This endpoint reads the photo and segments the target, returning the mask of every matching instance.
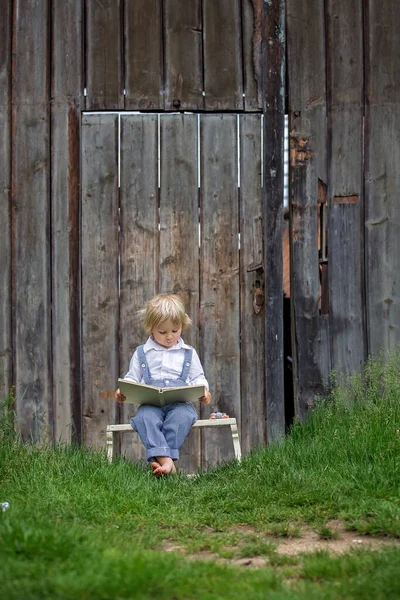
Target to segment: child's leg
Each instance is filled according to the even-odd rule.
[[[178,458],[179,453],[171,450],[166,439],[162,429],[164,420],[163,408],[149,405],[141,405],[138,410],[136,416],[131,419],[130,423],[132,427],[139,435],[143,444],[146,449],[146,460],[152,460],[156,457],[166,457],[172,459]]]
[[[162,427],[162,431],[165,437],[167,445],[170,449],[172,458],[179,459],[179,450],[190,431],[191,427],[197,421],[197,414],[192,404],[188,403],[175,403],[169,405],[164,408],[165,419]]]
[[[193,406],[189,403],[174,403],[163,408],[165,417],[162,429],[168,446],[170,450],[171,456],[179,458],[179,451],[193,424],[197,419],[197,414]],[[157,476],[177,472],[171,458],[156,456],[158,463],[152,463],[153,470],[153,474]]]

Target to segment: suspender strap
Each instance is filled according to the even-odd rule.
[[[147,385],[151,385],[151,378],[150,371],[144,350],[144,346],[138,346],[137,351],[141,371],[144,382]],[[187,379],[190,370],[193,352],[192,348],[184,350],[184,358],[181,376],[180,377],[185,383]]]
[[[182,372],[180,377],[185,383],[188,377],[192,359],[193,351],[192,347],[189,349],[185,349],[184,354],[184,358]]]
[[[146,385],[150,385],[150,379],[151,379],[149,367],[147,361],[144,350],[144,346],[140,345],[137,349],[138,357],[140,365],[142,376]]]

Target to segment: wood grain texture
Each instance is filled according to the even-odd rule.
[[[349,3],[342,0],[330,0],[327,5],[328,33],[327,65],[329,76],[330,103],[328,121],[330,141],[329,168],[330,177],[328,192],[330,198],[355,196],[359,198],[357,204],[330,202],[328,225],[328,239],[330,323],[332,335],[332,364],[334,368],[352,372],[358,370],[366,357],[366,351],[363,280],[364,276],[363,190],[362,177],[363,161],[362,157],[363,75],[363,21],[361,3]]]
[[[122,47],[123,37],[121,29],[121,0],[104,0],[97,2],[86,0],[86,84],[87,88],[86,109],[91,110],[110,110],[124,107],[122,62]]]
[[[323,5],[316,0],[305,3],[288,0],[287,11],[288,75],[290,83],[288,92],[290,148],[290,233],[291,255],[291,299],[295,410],[297,415],[302,421],[306,419],[317,395],[323,391],[323,380],[328,376],[330,369],[329,336],[327,332],[327,320],[320,316],[319,305],[321,289],[319,264],[318,189],[327,186],[326,78],[325,59],[325,30]]]
[[[165,110],[195,110],[203,108],[203,95],[202,38],[201,4],[200,0],[186,0],[182,3],[175,0],[164,0],[165,72]]]
[[[158,210],[158,155],[157,151],[158,139],[158,115],[130,115],[121,117],[121,178],[120,201],[120,273],[120,373],[123,377],[127,372],[132,354],[138,346],[147,340],[138,311],[158,292],[159,221]],[[144,447],[137,436],[127,436],[122,437],[121,452],[128,458],[145,459]],[[121,422],[126,424],[136,411],[134,405],[121,406]]]
[[[52,13],[52,29],[53,51],[51,122],[51,169],[52,291],[53,323],[52,329],[54,425],[54,436],[57,441],[69,442],[81,440],[80,356],[80,323],[79,234],[80,152],[81,109],[83,105],[82,59],[82,7],[80,2],[75,0],[54,5]]]
[[[11,208],[10,204],[11,194],[11,46],[12,18],[10,2],[3,2],[2,11],[2,18],[0,22],[0,155],[2,167],[0,171],[0,221],[2,225],[2,234],[0,238],[0,268],[2,285],[0,287],[0,397],[5,398],[12,385],[12,300],[11,277]]]
[[[240,126],[240,285],[241,375],[241,444],[244,452],[249,452],[253,447],[264,445],[266,440],[265,382],[263,375],[265,371],[265,352],[264,335],[265,303],[255,306],[255,301],[264,299],[260,292],[265,294],[263,232],[261,189],[261,132],[262,122],[261,115],[244,115],[239,118]]]
[[[178,293],[183,299],[187,313],[192,320],[192,325],[188,330],[183,332],[183,339],[199,351],[199,246],[198,147],[198,124],[197,115],[162,115],[161,120],[161,168],[159,286],[160,291]],[[200,466],[200,437],[198,432],[193,432],[181,449],[180,467],[191,473]],[[200,403],[194,406],[200,412]]]
[[[242,7],[243,53],[244,80],[244,87],[245,99],[244,106],[246,111],[258,111],[262,110],[262,66],[261,62],[262,54],[261,48],[262,30],[262,0],[242,0]]]
[[[136,0],[125,3],[125,86],[126,90],[125,103],[125,109],[150,110],[164,108],[163,84],[163,65],[162,0]]]
[[[241,15],[239,0],[203,0],[203,32],[205,110],[243,110],[243,79],[242,56]]]
[[[376,353],[383,349],[392,350],[399,346],[400,340],[400,205],[398,198],[400,186],[400,174],[398,166],[400,159],[400,91],[399,84],[400,60],[398,48],[398,34],[400,26],[399,2],[379,2],[375,0],[367,2],[366,25],[367,36],[365,42],[367,62],[366,81],[365,158],[366,244],[366,286],[368,347],[370,352]]]
[[[285,427],[284,404],[283,349],[283,270],[282,266],[283,220],[284,162],[283,152],[285,100],[285,4],[282,0],[273,0],[263,4],[262,20],[263,42],[263,55],[264,81],[263,100],[264,123],[263,130],[264,147],[263,154],[264,163],[263,178],[264,253],[265,279],[267,285],[265,303],[265,346],[266,350],[265,365],[267,424],[267,439],[272,443],[284,435]]]
[[[118,356],[119,335],[118,280],[118,177],[117,160],[118,120],[115,115],[85,115],[82,120],[82,235],[81,239],[82,257],[81,271],[82,275],[82,370],[83,382],[82,393],[83,439],[86,444],[98,447],[105,447],[106,437],[106,424],[116,423],[116,404],[110,391],[115,389],[120,370]]]
[[[23,437],[30,437],[35,441],[52,439],[53,431],[52,383],[51,372],[51,291],[50,266],[50,221],[49,112],[48,108],[49,82],[49,26],[48,3],[43,0],[38,2],[16,2],[14,13],[16,19],[14,23],[13,98],[12,200],[13,220],[13,249],[14,361],[16,405],[18,428]]]
[[[52,8],[51,22],[52,32],[52,100],[60,103],[70,100],[74,102],[81,98],[83,91],[84,55],[84,50],[82,42],[83,36],[83,3],[79,0],[63,0],[63,2],[55,3]]]
[[[237,135],[237,120],[235,115],[207,115],[201,117],[201,260],[200,341],[203,364],[213,397],[212,404],[204,408],[202,416],[207,416],[214,410],[225,412],[240,421],[241,417],[240,404],[241,391],[240,384],[240,331],[238,227],[239,217],[238,194]],[[221,432],[217,438],[214,431],[206,431],[203,438],[203,467],[233,458],[231,438]]]
[[[52,126],[51,149],[52,170],[51,174],[52,212],[52,295],[53,317],[52,339],[53,371],[54,430],[55,440],[66,442],[81,440],[80,338],[80,278],[79,255],[79,210],[80,180],[80,112],[76,106],[62,103],[52,106]]]

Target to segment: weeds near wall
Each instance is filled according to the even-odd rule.
[[[13,440],[15,437],[15,425],[16,417],[14,409],[14,404],[15,400],[14,393],[14,388],[11,388],[7,396],[0,401],[0,443]],[[2,382],[0,379],[0,388]]]

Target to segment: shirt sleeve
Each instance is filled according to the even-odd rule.
[[[187,384],[192,386],[199,385],[204,385],[209,391],[209,385],[207,380],[205,377],[202,365],[195,349],[193,349],[192,359],[188,377]]]
[[[128,373],[124,376],[124,379],[127,379],[136,382],[136,383],[140,383],[142,378],[141,370],[138,356],[137,351],[135,351],[130,361]]]

